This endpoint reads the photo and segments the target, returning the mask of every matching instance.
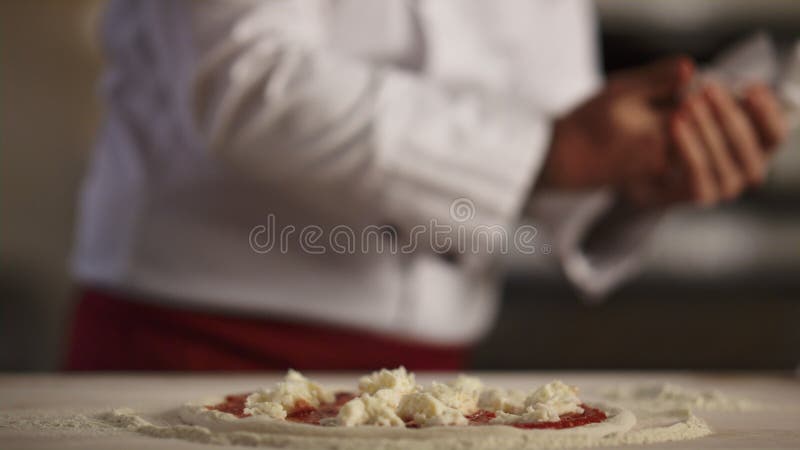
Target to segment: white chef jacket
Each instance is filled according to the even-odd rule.
[[[592,6],[585,1],[385,0],[285,0],[253,1],[119,0],[110,3],[103,31],[108,65],[101,87],[106,113],[82,193],[74,259],[75,278],[83,284],[135,292],[146,301],[253,316],[295,319],[345,326],[436,344],[466,344],[480,337],[489,328],[498,306],[496,265],[479,255],[445,258],[429,248],[406,254],[373,250],[352,254],[315,254],[291,239],[278,251],[256,251],[251,244],[253,231],[274,217],[278,227],[391,225],[400,233],[435,219],[445,224],[455,221],[450,207],[456,199],[468,199],[475,216],[469,223],[512,227],[526,210],[542,223],[554,225],[554,239],[568,275],[590,294],[602,293],[633,266],[629,257],[590,258],[577,245],[585,230],[610,202],[608,193],[552,196],[530,194],[549,147],[551,120],[589,95],[599,84]]]

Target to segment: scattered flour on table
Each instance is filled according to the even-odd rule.
[[[94,417],[90,414],[77,414],[73,411],[53,412],[54,411],[42,412],[33,410],[12,413],[0,412],[0,429],[19,431],[35,431],[52,435],[63,434],[85,433],[97,434],[118,432],[119,430],[112,425],[98,417]]]
[[[782,407],[759,402],[744,398],[731,397],[717,390],[711,390],[701,391],[689,389],[669,383],[663,384],[649,384],[618,386],[601,390],[601,398],[626,406],[638,409],[653,410],[681,408],[689,408],[698,411],[747,412],[752,412],[783,409]]]

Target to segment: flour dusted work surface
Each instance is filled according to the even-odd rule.
[[[0,375],[0,449],[84,448],[206,449],[237,445],[290,448],[318,448],[322,442],[328,448],[566,448],[570,447],[629,448],[800,448],[800,380],[793,374],[589,373],[553,373],[473,374],[458,379],[457,374],[412,374],[388,371],[382,375],[309,373],[300,374],[192,375]],[[226,395],[248,393],[229,404],[231,413],[225,411]],[[579,416],[587,420],[573,427],[563,420]],[[606,417],[600,421],[593,411],[601,411]],[[544,428],[525,428],[534,423]]]

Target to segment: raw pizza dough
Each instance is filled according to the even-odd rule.
[[[652,443],[696,438],[712,433],[707,424],[686,408],[662,408],[657,411],[648,410],[634,411],[610,403],[598,402],[581,402],[585,405],[603,410],[608,418],[602,422],[564,429],[521,429],[510,426],[493,424],[474,426],[455,425],[433,426],[411,429],[404,426],[382,426],[368,425],[346,426],[328,426],[297,423],[262,415],[239,418],[231,414],[207,408],[224,402],[224,398],[211,398],[201,401],[187,404],[160,417],[144,418],[129,410],[116,410],[106,414],[102,418],[113,425],[157,437],[176,438],[218,445],[238,445],[290,448],[323,448],[346,450],[385,450],[406,448],[458,450],[463,449],[532,449],[605,446]],[[554,394],[553,399],[564,398]]]
[[[594,404],[608,411],[609,418],[604,422],[568,429],[558,430],[546,429],[526,430],[500,425],[491,425],[470,427],[442,426],[419,429],[394,428],[369,426],[349,428],[286,423],[280,423],[276,421],[220,418],[186,407],[151,422],[130,410],[122,409],[105,414],[102,419],[114,425],[154,437],[173,438],[218,445],[237,445],[288,448],[292,449],[321,448],[346,450],[440,449],[444,450],[475,449],[537,449],[575,447],[586,447],[609,443],[606,439],[622,436],[633,426],[636,420],[631,412],[611,406]],[[158,425],[153,422],[162,421],[175,423],[176,415],[181,421],[193,424]]]
[[[436,441],[445,446],[455,438],[477,443],[489,436],[490,442],[501,440],[511,446],[529,439],[532,433],[547,439],[551,436],[577,436],[590,439],[627,432],[637,421],[630,412],[608,404],[586,404],[578,397],[578,389],[557,380],[528,392],[487,387],[479,379],[462,375],[446,383],[434,382],[426,387],[416,384],[415,375],[400,367],[392,370],[383,369],[360,378],[357,391],[324,418],[314,419],[312,424],[287,420],[287,414],[306,408],[314,408],[333,402],[334,392],[291,370],[282,382],[239,398],[238,406],[232,410],[226,398],[213,398],[185,405],[179,410],[179,417],[186,423],[219,432],[243,431],[262,434],[344,439]],[[531,424],[548,427],[572,415],[591,414],[591,407],[605,412],[605,419],[598,423],[589,423],[564,429],[520,429],[510,424]],[[470,416],[480,412],[491,414],[489,422],[471,425]]]
[[[337,450],[388,450],[414,448],[423,450],[430,449],[454,450],[467,449],[517,449],[521,450],[579,448],[602,446],[639,445],[693,439],[708,435],[711,431],[706,422],[695,416],[687,409],[662,410],[657,413],[642,411],[627,411],[636,417],[636,424],[628,431],[601,436],[575,433],[561,433],[568,430],[515,430],[528,433],[511,437],[503,433],[495,434],[495,429],[512,427],[490,426],[474,427],[493,431],[476,437],[453,433],[432,439],[415,439],[407,434],[401,438],[392,438],[376,436],[364,436],[350,437],[271,433],[231,429],[225,432],[218,421],[210,427],[186,424],[181,416],[184,409],[171,411],[161,415],[145,417],[129,409],[119,409],[100,415],[101,420],[115,427],[158,438],[174,438],[219,446],[234,445],[257,447],[277,447],[289,449],[323,448]],[[401,432],[436,432],[435,428],[426,430],[395,430]],[[455,431],[465,431],[461,427]]]
[[[447,446],[447,441],[459,438],[476,444],[482,441],[484,436],[491,435],[490,442],[526,442],[531,434],[535,434],[547,440],[556,436],[578,436],[595,439],[615,433],[623,433],[631,429],[637,420],[630,411],[612,405],[600,403],[588,403],[588,405],[603,410],[609,418],[602,422],[564,429],[521,429],[503,425],[459,426],[436,426],[418,429],[391,427],[368,426],[346,427],[310,425],[271,419],[258,416],[253,416],[239,419],[229,414],[207,409],[205,405],[212,405],[222,402],[222,398],[213,398],[206,401],[189,404],[181,408],[178,413],[181,420],[188,424],[200,426],[215,432],[231,432],[242,431],[283,436],[295,436],[349,439],[353,438],[360,439],[422,440],[439,441],[437,448],[458,448]]]

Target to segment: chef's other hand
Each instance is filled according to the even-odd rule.
[[[685,91],[694,71],[694,63],[687,57],[672,57],[644,67],[622,72],[612,76],[601,91],[562,118],[556,121],[549,155],[543,170],[540,186],[562,189],[580,189],[611,186],[621,188],[632,180],[652,178],[666,172],[671,141],[668,133],[670,116],[674,113],[678,100]]]

